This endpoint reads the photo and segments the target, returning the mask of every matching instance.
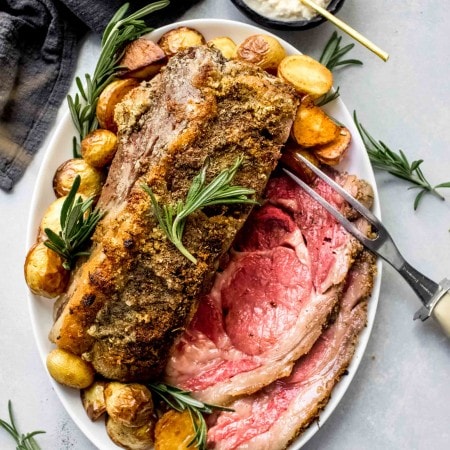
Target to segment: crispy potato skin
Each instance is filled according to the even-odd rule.
[[[278,40],[271,36],[262,34],[258,34],[247,37],[237,48],[236,54],[239,60],[252,63],[270,72],[276,72],[277,69],[280,63],[286,56],[286,52]]]
[[[114,119],[114,111],[115,107],[125,96],[131,90],[139,85],[139,80],[132,78],[126,78],[124,79],[116,80],[106,86],[100,95],[97,103],[96,114],[100,127],[100,128],[109,130],[117,134],[117,125]]]
[[[350,146],[351,140],[351,134],[349,130],[345,127],[341,127],[338,134],[337,138],[330,142],[326,144],[318,146],[313,148],[313,151],[316,157],[323,163],[332,166],[338,165],[342,161],[346,154]]]
[[[111,440],[117,445],[128,450],[153,450],[153,434],[155,419],[153,419],[140,427],[126,427],[123,423],[114,421],[111,417],[107,417],[106,422],[106,427],[107,433]]]
[[[304,147],[312,147],[329,143],[338,137],[339,132],[339,128],[325,113],[320,107],[316,106],[310,98],[305,98],[298,109],[297,112],[292,129],[291,134],[295,141],[300,145]]]
[[[277,73],[279,77],[294,87],[298,93],[309,96],[314,99],[318,98],[326,93],[332,88],[333,82],[333,76],[330,70],[314,59],[306,55],[291,55],[284,58],[279,64]]]
[[[81,153],[84,159],[90,166],[101,169],[111,163],[117,149],[117,137],[115,133],[105,129],[97,129],[88,134],[81,142]]]
[[[26,282],[29,288],[34,294],[49,298],[56,297],[64,292],[68,284],[70,273],[62,267],[63,262],[61,257],[57,253],[45,246],[44,242],[37,242],[29,251],[26,257],[24,267],[24,274]]]
[[[195,434],[190,416],[188,411],[180,412],[174,410],[170,410],[161,417],[156,424],[155,431],[155,450],[171,450],[175,449],[180,450],[197,450],[199,446],[193,445],[187,447],[194,437]]]
[[[224,57],[228,59],[232,59],[236,58],[237,54],[237,46],[231,38],[227,37],[217,37],[208,41],[208,45],[212,47],[216,48],[221,52]]]
[[[133,427],[142,426],[151,420],[153,413],[153,403],[151,393],[148,388],[143,385],[135,383],[126,384],[117,382],[110,382],[106,387],[104,393],[107,413],[115,422],[119,422],[128,427]]]
[[[51,376],[59,383],[69,387],[80,389],[86,388],[93,383],[95,372],[91,365],[80,357],[62,349],[56,348],[48,354],[46,362],[47,368]]]
[[[159,39],[158,44],[163,50],[166,55],[170,57],[180,51],[188,48],[206,44],[206,41],[203,35],[197,30],[187,27],[178,27],[167,32]]]
[[[103,173],[89,164],[83,158],[74,158],[64,162],[57,169],[53,179],[53,188],[56,196],[61,197],[67,195],[72,187],[74,180],[77,175],[80,175],[81,180],[78,193],[86,197],[97,197],[101,191],[103,182],[105,177]]]
[[[95,381],[92,385],[87,388],[81,390],[80,395],[83,407],[85,410],[88,416],[92,421],[97,421],[106,411],[106,405],[104,395],[104,390],[107,384],[107,381]]]
[[[167,61],[167,56],[161,47],[149,39],[140,38],[133,41],[125,47],[124,55],[118,65],[126,67],[126,69],[121,76],[125,78],[150,79],[159,72],[159,71]]]
[[[67,196],[63,196],[58,198],[49,205],[44,214],[41,220],[38,232],[38,240],[42,241],[48,238],[47,237],[44,230],[48,228],[55,232],[57,235],[61,230],[60,217],[62,206]]]

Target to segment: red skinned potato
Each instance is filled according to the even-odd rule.
[[[119,64],[125,68],[121,76],[125,78],[149,79],[156,75],[167,62],[167,57],[162,48],[151,40],[144,38],[140,38],[131,42],[125,49],[124,54]]]
[[[275,73],[280,63],[285,57],[286,53],[283,47],[277,39],[269,35],[259,34],[247,37],[237,48],[237,59],[255,64],[264,69]]]

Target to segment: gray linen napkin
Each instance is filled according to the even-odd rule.
[[[79,40],[88,29],[101,33],[113,14],[124,2],[120,0],[0,0],[0,188],[9,192],[22,175],[33,156],[40,147],[54,120],[58,109],[70,86],[74,71]],[[150,26],[159,26],[174,20],[181,13],[193,4],[196,0],[174,0],[169,7],[149,17]],[[131,1],[130,11],[135,10],[151,2],[151,0]]]

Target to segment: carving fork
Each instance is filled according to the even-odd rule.
[[[282,170],[338,220],[346,230],[354,236],[367,248],[382,258],[398,271],[408,283],[420,299],[423,305],[414,315],[414,320],[419,319],[424,321],[432,315],[441,326],[446,335],[450,337],[450,279],[443,279],[439,284],[433,281],[414,268],[404,259],[390,235],[377,217],[333,180],[325,174],[308,160],[298,153],[292,152],[291,154],[299,163],[303,163],[320,178],[328,184],[336,191],[362,216],[372,225],[375,237],[369,238],[361,232],[347,219],[324,199],[306,183],[284,166]]]

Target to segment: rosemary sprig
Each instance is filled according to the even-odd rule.
[[[45,228],[45,232],[48,238],[44,243],[48,247],[60,255],[64,259],[63,266],[67,271],[71,269],[76,258],[82,255],[87,255],[90,253],[83,250],[86,243],[91,236],[96,225],[103,215],[98,209],[92,210],[93,197],[83,201],[81,196],[75,197],[80,185],[81,178],[78,174],[74,180],[72,187],[62,206],[60,217],[61,230],[58,234],[49,228]]]
[[[169,0],[161,0],[148,5],[126,17],[125,16],[130,4],[126,2],[113,16],[104,31],[101,43],[101,52],[93,75],[85,74],[85,85],[78,76],[75,81],[79,91],[73,98],[70,94],[67,98],[72,120],[80,137],[73,137],[73,151],[74,157],[80,157],[78,138],[80,142],[88,133],[99,127],[96,116],[96,107],[99,96],[103,89],[113,80],[120,69],[119,63],[123,53],[125,44],[136,39],[152,30],[145,23],[142,18],[155,11],[163,8],[169,4]]]
[[[415,211],[426,192],[432,194],[445,201],[445,198],[436,190],[440,188],[450,188],[450,182],[446,182],[433,186],[429,182],[425,177],[420,167],[424,160],[422,159],[409,162],[406,156],[401,149],[397,153],[391,150],[381,141],[376,141],[361,124],[358,119],[355,110],[354,115],[354,121],[363,141],[373,167],[379,170],[385,171],[399,178],[408,181],[414,185],[408,189],[419,189],[419,192],[415,198],[414,207]]]
[[[149,195],[151,199],[153,213],[162,229],[168,238],[187,259],[196,264],[198,260],[185,248],[182,242],[182,238],[187,217],[195,211],[207,206],[222,204],[257,204],[255,200],[248,198],[248,196],[253,195],[256,191],[240,186],[231,186],[230,184],[243,160],[243,157],[238,157],[232,167],[224,170],[207,185],[205,186],[207,163],[203,166],[198,175],[195,176],[186,197],[185,201],[179,200],[176,204],[160,205],[150,187],[146,185],[141,186]]]
[[[229,411],[234,411],[225,407],[204,403],[193,398],[189,392],[167,384],[161,383],[149,383],[149,389],[155,393],[159,398],[173,409],[182,412],[186,410],[189,412],[192,422],[195,434],[192,440],[189,442],[188,447],[195,445],[201,450],[206,449],[207,437],[207,425],[205,420],[203,414],[211,414],[214,410]]]
[[[335,70],[336,68],[351,65],[363,65],[362,61],[355,59],[341,59],[354,47],[354,43],[341,47],[341,38],[335,30],[326,44],[319,61],[331,71]],[[339,97],[339,86],[333,92],[329,92],[323,96],[316,100],[316,106],[323,106]]]
[[[341,47],[342,36],[339,36],[335,30],[330,38],[325,47],[319,60],[319,62],[326,66],[331,72],[337,67],[342,67],[348,65],[363,65],[362,61],[355,59],[341,59],[354,47],[354,43]]]
[[[0,421],[0,427],[2,428],[12,436],[15,441],[17,445],[15,450],[41,450],[34,438],[37,434],[42,434],[46,431],[36,431],[26,434],[22,434],[18,431],[15,423],[13,414],[12,409],[12,404],[10,400],[8,402],[9,423],[1,418]]]

